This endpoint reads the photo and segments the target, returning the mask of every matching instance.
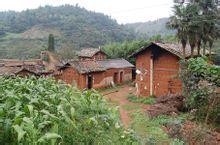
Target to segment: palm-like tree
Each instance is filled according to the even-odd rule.
[[[180,41],[181,41],[183,48],[183,55],[185,59],[185,48],[188,41],[191,47],[191,57],[195,56],[194,55],[194,50],[197,46],[197,54],[200,55],[200,52],[202,43],[204,44],[203,53],[205,56],[206,46],[208,42],[209,46],[209,54],[211,57],[211,49],[214,41],[218,36],[218,31],[216,26],[218,13],[216,5],[213,2],[213,0],[192,0],[191,2],[186,5],[185,6],[183,1],[183,3],[177,3],[174,7],[174,16],[171,17],[169,22],[167,24],[168,28],[175,29],[177,30],[177,36]]]
[[[170,20],[167,24],[167,28],[171,29],[175,29],[177,30],[177,34],[176,35],[179,41],[181,42],[183,51],[183,57],[185,60],[186,54],[186,49],[185,49],[187,44],[188,38],[188,34],[187,36],[188,30],[188,24],[186,18],[185,20],[187,13],[187,12],[185,8],[181,5],[175,5],[173,11],[175,15],[171,17],[170,16]]]

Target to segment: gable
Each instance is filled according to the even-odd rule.
[[[82,49],[79,53],[78,56],[80,57],[91,58],[96,55],[99,54],[101,54],[106,56],[108,55],[101,50],[102,49],[96,48],[84,48],[86,49]]]

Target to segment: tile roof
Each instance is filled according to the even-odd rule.
[[[85,48],[81,50],[78,55],[81,57],[89,57],[89,58],[93,57],[96,53],[101,52],[105,53],[103,51],[98,48]]]
[[[104,60],[100,60],[96,62],[102,66],[107,69],[114,68],[127,68],[134,67],[134,65],[133,65],[126,60],[124,59],[108,59]]]
[[[0,75],[9,76],[15,75],[20,72],[24,70],[28,71],[36,75],[40,75],[40,74],[45,72],[45,68],[42,61],[37,59],[35,60],[9,60],[3,59],[5,60],[0,60]]]
[[[40,59],[23,60],[9,59],[1,59],[0,62],[0,64],[4,65],[2,66],[13,67],[17,66],[32,65],[43,65],[43,61]]]
[[[93,60],[87,60],[83,61],[74,61],[68,62],[70,65],[75,67],[79,73],[85,74],[83,73],[98,72],[105,71],[106,69],[95,61]]]
[[[114,68],[130,68],[135,66],[133,65],[126,60],[124,59],[107,59],[105,60],[86,60],[80,61],[82,60],[77,60],[68,62],[62,67],[60,69],[70,66],[73,66],[79,73],[84,74],[84,73],[97,72],[106,71],[107,69]]]
[[[169,43],[155,42],[151,42],[148,46],[140,48],[138,51],[134,52],[131,56],[135,56],[134,57],[136,56],[143,51],[149,48],[153,45],[155,45],[170,52],[171,53],[181,58],[183,57],[182,53],[183,53],[182,49],[182,45],[179,43]],[[186,57],[189,57],[191,54],[191,49],[189,45],[187,45],[186,48]],[[196,56],[197,52],[197,51],[196,48],[194,53]],[[206,50],[206,54],[208,54],[208,50]],[[201,53],[202,55],[202,51],[201,49]]]

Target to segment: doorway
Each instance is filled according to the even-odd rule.
[[[93,76],[92,75],[88,75],[87,83],[87,87],[88,89],[92,89],[93,85]]]
[[[120,83],[123,83],[123,72],[120,72]]]
[[[113,80],[115,85],[116,84],[118,83],[118,73],[116,73],[118,72],[114,73]]]
[[[135,81],[136,77],[136,69],[132,69],[132,81]]]

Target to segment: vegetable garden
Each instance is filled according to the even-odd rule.
[[[132,131],[123,129],[120,124],[118,115],[116,110],[109,108],[106,101],[94,90],[81,92],[75,88],[66,85],[61,82],[57,82],[50,78],[37,78],[33,77],[27,78],[8,78],[0,77],[0,144],[72,144],[90,144],[88,145],[97,144],[131,144],[138,143],[137,137],[135,135]]]

